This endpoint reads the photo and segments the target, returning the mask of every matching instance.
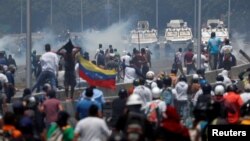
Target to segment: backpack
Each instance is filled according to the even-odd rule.
[[[152,89],[151,84],[152,86],[153,81],[149,82],[146,82],[145,85],[147,87],[151,90]]]
[[[161,100],[163,100],[166,104],[167,105],[173,105],[173,97],[172,90],[168,88],[167,88],[163,90],[161,94]]]
[[[231,53],[225,53],[223,56],[223,61],[232,61]]]
[[[158,124],[161,120],[161,115],[159,111],[159,105],[158,107],[159,101],[152,101],[149,106],[147,110],[146,108],[146,114],[147,120],[151,123],[152,123],[157,126]]]
[[[63,139],[63,133],[59,127],[57,126],[53,133],[51,134],[50,138],[47,139],[47,141],[62,141]]]
[[[129,112],[126,125],[125,128],[125,133],[129,139],[134,140],[138,140],[142,137],[145,132],[145,118],[142,114],[133,112]]]

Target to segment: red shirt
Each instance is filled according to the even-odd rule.
[[[193,55],[194,56],[193,52],[189,51],[184,55],[184,62],[187,64],[192,64],[193,60],[192,62]]]
[[[58,99],[52,98],[53,99],[49,99],[45,101],[44,101],[43,105],[44,107],[44,111],[46,115],[46,122],[48,123],[55,122],[57,119],[57,117],[59,110],[60,101]]]
[[[232,113],[228,112],[228,116],[227,119],[230,124],[237,124],[239,120],[240,116],[240,108],[243,104],[243,102],[240,96],[240,95],[237,94],[233,92],[229,92],[225,95],[224,96],[225,100],[229,103],[227,104],[232,104],[232,105],[235,109],[235,113]]]

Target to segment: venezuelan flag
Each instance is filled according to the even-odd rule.
[[[79,76],[88,82],[89,85],[92,85],[106,88],[115,89],[116,84],[115,86],[116,73],[118,73],[114,70],[106,70],[98,67],[94,64],[80,56],[79,59]]]

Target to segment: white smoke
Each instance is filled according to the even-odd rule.
[[[80,48],[81,46],[84,50],[89,52],[91,59],[93,59],[93,57],[97,49],[99,44],[103,44],[103,49],[107,49],[109,45],[111,45],[119,51],[117,52],[122,52],[123,50],[128,49],[128,47],[124,40],[124,36],[125,34],[126,36],[129,31],[130,24],[130,20],[127,20],[129,21],[118,23],[112,24],[111,26],[105,29],[101,30],[96,30],[88,29],[81,33],[80,32],[76,33],[71,33],[71,41],[72,39],[74,46],[74,36],[78,36],[80,43]],[[17,63],[17,65],[24,65],[26,62],[26,34],[16,34],[14,35],[9,35],[5,36],[0,39],[0,51],[4,51],[8,54],[6,55],[12,54],[12,55],[15,59]],[[44,45],[48,43],[51,45],[52,51],[56,51],[64,45],[68,40],[63,41],[59,41],[58,39],[59,35],[54,33],[50,30],[49,29],[45,29],[41,31],[36,33],[32,33],[32,47],[31,51],[37,50],[36,51],[38,56],[44,53]],[[21,46],[21,42],[23,42],[24,46]],[[65,36],[63,35],[61,34],[61,36]]]
[[[110,44],[112,47],[117,49],[119,53],[120,52],[121,52],[129,49],[124,38],[130,26],[130,21],[126,21],[126,22],[112,24],[111,26],[106,29],[102,30],[87,30],[83,32],[82,36],[84,39],[84,44],[83,42],[84,49],[90,53],[90,57],[92,60],[93,56],[98,48],[99,44],[102,44],[104,50],[106,50]]]
[[[246,38],[247,36],[243,34],[241,34],[237,32],[236,32],[232,34],[232,41],[233,51],[234,49],[233,53],[235,56],[239,64],[240,63],[247,63],[247,60],[242,56],[243,55],[239,53],[239,50],[241,50],[247,53],[250,51],[249,46],[250,45],[246,43]]]
[[[19,37],[18,35],[15,35],[11,36],[5,36],[0,39],[0,51],[5,51],[6,55],[6,57],[9,55],[11,55],[15,57],[15,54],[17,54],[20,48],[19,47]]]
[[[59,36],[54,33],[50,31],[52,30],[44,29],[40,34],[40,32],[36,34],[36,37],[34,34],[32,41],[33,41],[32,46],[32,50],[36,50],[37,52],[37,54],[43,54],[45,52],[44,48],[45,44],[49,44],[51,45],[51,49],[52,51],[56,51],[58,49],[63,46],[64,42],[59,42],[57,38],[59,38],[57,37]]]

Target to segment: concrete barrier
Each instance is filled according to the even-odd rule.
[[[105,97],[116,97],[118,93],[119,89],[123,88],[127,89],[131,87],[133,85],[130,83],[118,83],[115,90],[108,89],[102,88],[98,88],[101,89],[103,92]],[[232,79],[238,79],[238,74],[242,71],[250,67],[250,64],[242,64],[244,65],[239,65],[231,68],[233,69],[230,71],[230,75]],[[212,83],[216,81],[216,77],[222,70],[223,69],[218,69],[220,70],[209,71],[205,73],[205,76],[209,83]],[[86,87],[79,87],[81,88],[76,88],[75,91],[74,98],[78,98],[81,93],[82,93],[85,88]],[[57,93],[57,97],[62,100],[65,100],[65,95],[64,90],[59,90]],[[19,95],[15,95],[12,99],[12,100],[19,99],[23,96],[20,93]],[[188,81],[190,81],[192,77],[192,75],[188,75],[187,77]],[[33,95],[42,95],[42,93],[37,93]]]
[[[73,118],[75,115],[75,109],[77,101],[71,101],[63,100],[64,95],[64,91],[58,91],[58,94],[62,100],[62,104],[66,112],[67,111]],[[122,84],[117,84],[117,86],[115,90],[111,90],[102,88],[99,88],[104,92],[105,98],[106,100],[110,100],[110,101],[116,97],[117,97],[118,90],[121,88],[128,88],[132,86],[132,84],[128,84],[120,83]],[[246,65],[241,65],[233,67],[231,71],[231,78],[234,79],[238,79],[238,74],[245,69],[249,68],[250,66],[250,64],[244,64]],[[206,76],[207,80],[211,83],[215,82],[215,79],[217,75],[218,74],[223,70],[215,70],[217,71],[212,71],[206,72]],[[108,103],[108,104],[104,106],[104,111],[109,115],[111,111],[112,110],[110,110],[112,106],[111,103]],[[84,89],[85,88],[77,88],[76,91],[76,99]],[[8,104],[8,110],[12,111],[12,104]],[[240,82],[239,81],[238,85],[241,90],[243,87],[242,83]],[[20,97],[22,96],[17,97],[17,96],[12,99],[15,100],[22,98]],[[189,82],[191,79],[191,75],[190,75],[188,77],[187,75]],[[36,96],[42,95],[41,93],[39,94],[33,94]]]

